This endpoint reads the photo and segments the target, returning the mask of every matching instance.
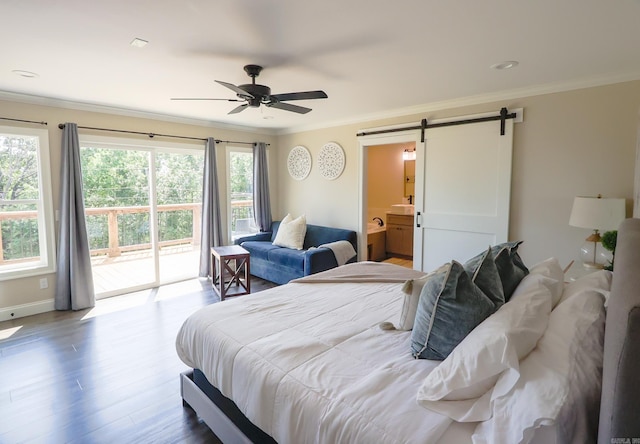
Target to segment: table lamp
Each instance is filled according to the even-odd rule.
[[[598,254],[598,245],[601,240],[599,231],[617,230],[618,226],[626,218],[625,199],[621,198],[603,198],[600,194],[596,197],[575,197],[570,217],[569,225],[581,228],[587,228],[593,230],[592,234],[586,238],[586,243],[582,246],[580,256],[584,266],[587,268],[603,268],[607,257]]]

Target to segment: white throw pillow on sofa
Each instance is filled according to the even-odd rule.
[[[304,215],[302,215],[295,219],[291,218],[290,214],[287,214],[280,224],[274,240],[273,245],[299,250],[303,250],[304,241],[306,233],[306,219]]]

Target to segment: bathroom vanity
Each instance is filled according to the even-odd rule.
[[[386,251],[388,255],[396,255],[406,257],[413,257],[413,224],[414,218],[413,214],[386,213]]]

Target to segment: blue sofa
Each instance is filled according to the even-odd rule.
[[[343,240],[349,241],[357,252],[357,235],[355,231],[320,226],[307,224],[307,229],[304,242],[303,251],[272,245],[281,221],[273,221],[270,231],[239,238],[234,243],[243,246],[250,254],[250,271],[252,275],[279,284],[285,284],[291,280],[337,267],[338,265],[332,250],[325,248],[308,250],[309,248],[332,242]],[[354,256],[348,263],[355,262],[358,256]]]

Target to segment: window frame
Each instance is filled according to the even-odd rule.
[[[11,126],[0,126],[0,133],[9,135],[33,137],[38,137],[37,159],[39,198],[27,201],[36,203],[39,245],[40,249],[40,257],[39,261],[21,262],[8,266],[4,265],[0,266],[0,281],[9,280],[52,273],[56,272],[56,255],[55,220],[53,206],[51,179],[51,172],[49,134],[47,129],[15,127]]]

